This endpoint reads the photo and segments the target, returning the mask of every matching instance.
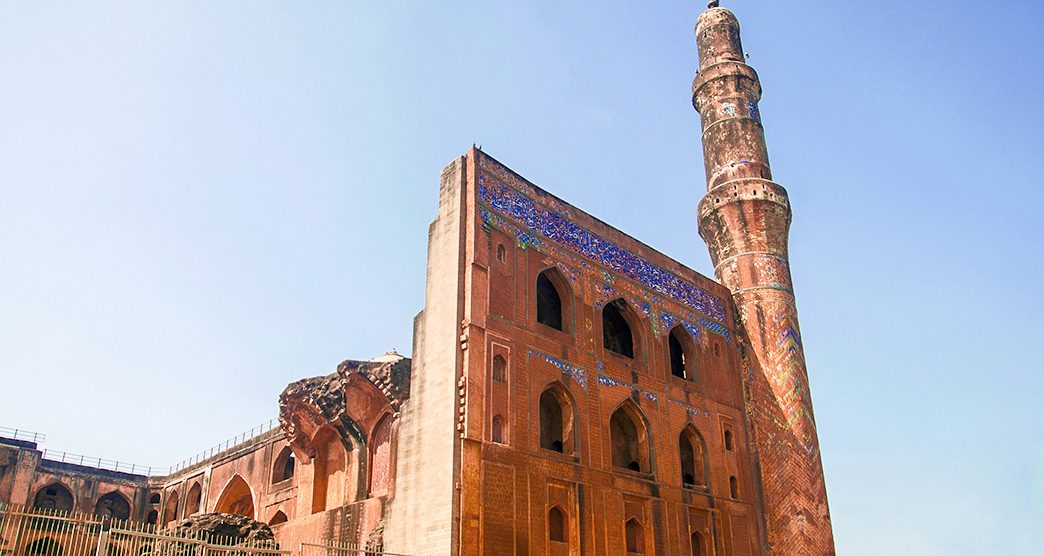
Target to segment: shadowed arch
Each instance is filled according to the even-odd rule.
[[[221,513],[237,514],[248,518],[253,519],[255,514],[254,509],[254,498],[251,489],[247,483],[240,475],[236,474],[232,478],[225,486],[215,506],[215,511]]]
[[[347,452],[339,434],[332,427],[326,426],[318,431],[312,441],[315,451],[315,455],[313,459],[313,477],[312,514],[335,508],[346,502],[345,498],[347,466]]]
[[[693,425],[689,424],[682,431],[679,436],[679,455],[681,464],[682,478],[682,485],[704,487],[708,485],[708,464],[706,456],[706,445],[701,435]]]
[[[130,517],[131,506],[129,500],[123,495],[116,491],[112,491],[99,498],[95,506],[95,514],[121,520],[128,520]]]
[[[695,343],[687,331],[681,325],[673,327],[668,335],[669,359],[671,374],[677,377],[690,380],[696,380],[697,376],[695,360]]]
[[[296,465],[296,458],[290,446],[284,446],[274,460],[273,464],[272,477],[271,483],[275,484],[289,479],[294,476]]]
[[[164,507],[162,522],[164,526],[177,518],[180,495],[179,491],[177,489],[173,489],[167,493],[167,498]]]
[[[37,492],[34,501],[34,508],[48,509],[67,512],[72,511],[75,501],[72,491],[59,482],[54,482],[43,487]]]
[[[652,473],[652,466],[650,430],[647,420],[641,410],[631,399],[623,401],[612,414],[609,424],[613,466],[627,469],[644,473]]]
[[[546,386],[539,398],[539,424],[540,444],[541,448],[569,455],[576,453],[576,404],[568,390],[561,382],[555,381]]]
[[[201,507],[202,490],[201,483],[197,480],[191,486],[186,496],[185,509],[185,515],[189,516],[200,511]]]
[[[288,522],[288,517],[283,511],[279,510],[273,516],[269,521],[268,525],[273,526],[277,525]]]
[[[620,297],[605,304],[602,310],[603,347],[610,352],[629,358],[635,358],[636,354],[640,352],[641,332],[641,320],[626,301]]]
[[[570,326],[572,290],[569,283],[557,268],[552,266],[543,270],[538,274],[536,284],[536,321],[551,328],[565,332],[569,332]]]

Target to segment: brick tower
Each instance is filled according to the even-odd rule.
[[[708,10],[700,15],[695,25],[700,67],[693,85],[693,103],[702,120],[702,134],[708,191],[699,204],[699,233],[707,243],[718,280],[731,290],[751,346],[748,355],[747,408],[763,490],[767,539],[772,554],[803,555],[834,554],[834,547],[824,479],[788,261],[788,232],[792,214],[786,190],[772,179],[758,104],[762,91],[756,71],[744,62],[738,18],[712,1]]]

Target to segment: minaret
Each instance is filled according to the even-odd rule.
[[[748,353],[747,408],[756,460],[760,471],[768,548],[775,555],[819,555],[835,553],[831,523],[788,260],[788,232],[792,214],[786,190],[772,179],[758,103],[762,92],[756,71],[745,63],[737,17],[713,1],[695,24],[700,67],[693,85],[693,103],[702,120],[702,134],[708,191],[699,204],[699,233],[707,243],[718,280],[731,289],[751,348]]]

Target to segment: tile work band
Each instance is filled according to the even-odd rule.
[[[572,222],[566,217],[540,206],[533,200],[514,188],[504,184],[492,174],[494,163],[483,157],[480,161],[478,192],[479,200],[500,215],[518,223],[525,228],[525,233],[519,236],[520,243],[539,244],[538,236],[568,247],[575,252],[635,281],[662,295],[669,297],[706,315],[715,321],[722,322],[726,320],[725,305],[723,301],[673,273],[640,257],[608,240]]]

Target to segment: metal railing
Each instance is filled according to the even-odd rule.
[[[300,547],[299,556],[410,556],[404,554],[388,552],[379,549],[367,548],[358,544],[352,543],[301,543]]]
[[[146,475],[151,475],[154,469],[158,470],[159,468],[100,458],[47,449],[44,449],[42,453],[45,460],[91,467],[133,474]]]
[[[5,427],[0,427],[0,437],[16,440],[38,443],[42,442],[46,439],[46,435],[22,429]]]
[[[95,556],[99,554],[109,556],[291,556],[293,552],[280,550],[275,540],[245,541],[239,538],[201,533],[191,535],[175,529],[157,530],[156,525],[55,509],[29,508],[0,503],[0,554],[16,556]]]
[[[278,419],[273,419],[264,423],[238,435],[169,467],[168,475],[195,465],[231,448],[247,443],[272,430],[278,427],[279,423]]]

